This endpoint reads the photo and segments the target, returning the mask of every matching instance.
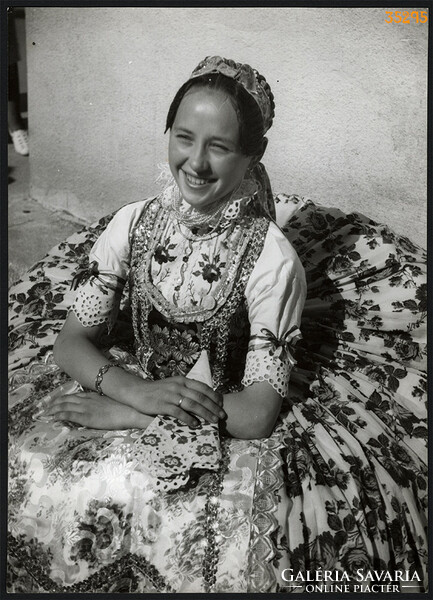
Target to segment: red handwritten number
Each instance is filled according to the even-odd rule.
[[[401,14],[403,14],[403,18],[402,23],[410,23],[409,14],[409,12],[407,11],[405,11]]]
[[[420,22],[422,23],[426,23],[427,21],[427,12],[423,11],[421,13],[421,17]],[[423,19],[424,17],[424,21]]]
[[[397,11],[396,10],[394,17],[394,22],[396,23],[400,23],[402,19],[401,14],[401,12]],[[398,21],[397,19],[398,17]]]
[[[393,21],[392,16],[393,18],[393,13],[391,12],[386,11],[386,13],[387,17],[391,20],[388,20],[386,17],[385,22],[388,23],[392,23]]]
[[[410,16],[411,16],[412,19],[415,18],[417,23],[419,22],[419,16],[418,11],[413,11]]]

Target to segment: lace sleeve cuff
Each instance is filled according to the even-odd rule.
[[[288,387],[291,369],[297,363],[292,355],[291,351],[296,341],[302,337],[301,332],[295,324],[291,329],[284,334],[281,339],[276,338],[272,332],[264,328],[261,330],[261,334],[255,335],[250,339],[244,375],[242,382],[243,386],[248,386],[255,382],[264,381],[268,381],[277,392],[284,398],[288,395]]]
[[[71,309],[84,327],[90,327],[101,324],[106,323],[109,331],[111,331],[116,320],[120,302],[121,294],[121,289],[114,289],[111,284],[104,285],[101,276],[99,279],[91,278],[79,288],[77,295]]]
[[[268,348],[263,348],[259,349],[251,350],[247,353],[246,364],[242,385],[246,387],[256,382],[264,381],[268,381],[275,390],[284,398],[287,397],[290,374],[294,361],[282,360],[276,356],[272,356]]]

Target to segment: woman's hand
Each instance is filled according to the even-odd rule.
[[[90,428],[111,430],[115,429],[144,428],[152,421],[152,415],[169,415],[177,418],[191,427],[196,427],[200,424],[196,417],[200,417],[209,422],[215,423],[227,416],[222,407],[223,397],[205,384],[182,376],[178,376],[156,381],[147,381],[130,375],[129,383],[135,382],[128,391],[129,401],[134,401],[134,405],[117,401],[107,396],[101,396],[95,392],[81,392],[65,395],[53,400],[45,411],[45,416],[50,416],[59,421],[70,421]],[[120,371],[118,375],[123,375],[124,371]]]
[[[222,408],[223,400],[222,396],[204,383],[182,376],[178,376],[156,381],[146,380],[121,368],[111,368],[104,375],[101,385],[102,390],[107,396],[101,397],[97,394],[89,393],[84,397],[89,399],[89,408],[86,408],[84,398],[80,393],[74,398],[81,398],[80,406],[75,415],[78,423],[91,427],[96,426],[88,423],[105,423],[95,427],[110,428],[110,421],[114,424],[111,428],[115,428],[118,423],[127,423],[126,428],[135,426],[128,423],[133,413],[127,412],[128,407],[140,415],[169,415],[177,418],[193,428],[199,425],[198,417],[215,423],[227,416]],[[107,363],[107,358],[96,346],[96,342],[104,326],[84,327],[73,313],[69,313],[68,317],[54,347],[54,357],[58,365],[85,388],[94,389],[96,376],[101,366]],[[109,398],[115,405],[107,403]],[[113,411],[112,418],[110,414],[111,406]],[[103,414],[96,414],[99,409]],[[122,405],[127,408],[120,409]]]
[[[79,393],[65,395],[57,398],[50,403],[48,407],[41,416],[51,416],[54,421],[69,421],[89,428],[111,430],[137,428],[145,429],[152,422],[153,418],[140,413],[133,408],[125,404],[120,403],[106,396],[101,396],[95,392],[77,392]]]
[[[156,381],[143,381],[143,389],[142,411],[147,414],[160,415],[169,415],[177,418],[192,427],[196,427],[200,424],[196,417],[200,417],[209,422],[215,423],[227,416],[222,407],[223,403],[223,396],[202,382],[182,376],[176,376]]]

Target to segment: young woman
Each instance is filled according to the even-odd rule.
[[[305,588],[306,571],[327,570],[345,574],[355,586],[359,571],[401,568],[420,578],[413,583],[423,590],[424,530],[422,488],[424,474],[420,448],[407,450],[400,427],[404,420],[395,400],[393,423],[383,418],[383,402],[391,370],[376,392],[361,380],[378,380],[382,368],[353,354],[351,364],[348,331],[335,352],[325,333],[332,330],[346,300],[330,302],[334,294],[345,297],[335,274],[346,276],[353,262],[360,278],[357,251],[350,245],[336,249],[329,240],[316,261],[318,229],[330,231],[337,218],[311,212],[310,204],[282,195],[273,199],[262,159],[274,113],[273,96],[264,78],[249,66],[218,57],[207,57],[176,94],[168,113],[170,179],[160,195],[119,209],[90,251],[89,266],[53,350],[56,365],[38,363],[20,370],[24,345],[13,330],[10,498],[10,589],[14,591],[237,592],[283,591],[295,585]],[[293,354],[306,294],[305,272],[288,238],[306,242],[304,253],[316,305],[329,306],[321,315],[310,306],[304,321],[304,351],[295,370]],[[373,286],[375,270],[370,266],[368,282],[357,290],[359,300]],[[352,234],[357,227],[373,239],[360,217],[351,219]],[[397,385],[407,376],[387,358]],[[414,428],[422,418],[406,404]],[[315,235],[300,227],[305,214]],[[400,483],[406,473],[414,473],[409,487]],[[294,584],[289,577],[302,572]]]
[[[178,93],[168,113],[167,127],[170,131],[169,162],[174,181],[159,199],[131,205],[120,211],[93,251],[91,262],[96,261],[101,276],[83,289],[54,347],[55,361],[85,387],[93,390],[96,376],[108,361],[94,345],[110,316],[95,309],[86,316],[81,303],[88,304],[90,296],[103,297],[106,310],[112,311],[107,298],[117,296],[129,272],[130,237],[140,220],[148,219],[153,235],[146,242],[146,250],[134,254],[137,268],[146,282],[133,283],[133,294],[147,294],[146,323],[138,320],[142,306],[136,306],[136,340],[147,340],[138,360],[154,381],[143,379],[116,367],[104,373],[102,384],[104,398],[94,392],[56,400],[48,414],[94,428],[114,429],[149,425],[149,416],[171,415],[191,426],[199,426],[198,416],[212,423],[218,421],[231,436],[243,438],[266,438],[272,431],[288,386],[282,389],[276,379],[279,374],[287,380],[291,365],[271,356],[272,344],[261,339],[261,330],[265,328],[281,341],[292,327],[299,325],[305,293],[305,280],[302,267],[294,251],[279,229],[265,216],[256,191],[265,184],[255,180],[255,169],[266,148],[265,127],[269,127],[272,113],[272,96],[263,79],[257,82],[259,104],[249,92],[232,78],[220,73],[231,66],[218,58],[207,61]],[[161,322],[168,331],[176,324],[193,336],[195,349],[187,348],[190,365],[198,358],[201,350],[207,350],[214,373],[216,391],[206,385],[185,378],[185,367],[174,366],[168,377],[160,379],[165,357],[157,355],[154,327],[161,328]],[[237,340],[238,354],[235,358],[228,350],[235,334],[229,320],[233,319],[248,318],[251,339]],[[223,332],[219,323],[223,309],[226,314],[227,331]],[[255,80],[253,70],[243,67],[246,75]],[[249,381],[237,392],[244,375]],[[108,285],[96,293],[105,277]],[[179,347],[179,360],[185,361]],[[248,342],[250,349],[245,368]]]

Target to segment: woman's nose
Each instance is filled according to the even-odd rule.
[[[197,145],[192,148],[189,162],[191,167],[197,174],[205,172],[209,170],[209,163],[206,149],[201,146]]]

